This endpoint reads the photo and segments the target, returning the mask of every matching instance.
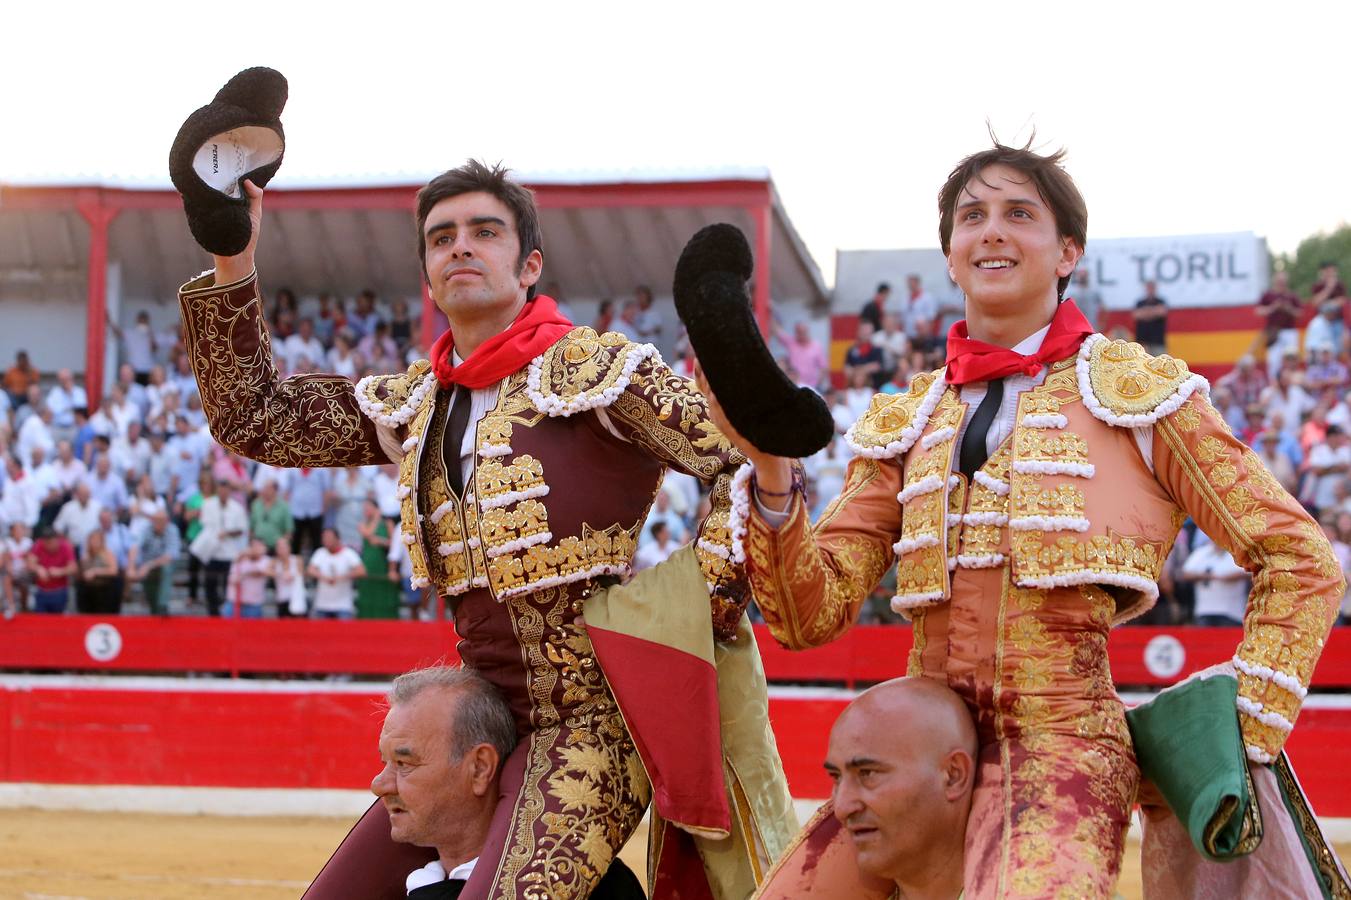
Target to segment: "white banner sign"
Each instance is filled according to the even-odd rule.
[[[1154,280],[1159,295],[1173,308],[1246,305],[1255,303],[1269,283],[1269,259],[1265,241],[1249,231],[1240,233],[1143,238],[1089,239],[1087,255],[1079,266],[1089,271],[1091,285],[1101,291],[1107,308],[1130,309],[1144,293],[1144,282]]]
[[[1158,294],[1174,309],[1185,308],[1252,305],[1267,288],[1269,280],[1269,255],[1264,239],[1250,232],[1224,234],[1105,239],[1089,237],[1087,254],[1079,267],[1090,272],[1090,286],[1100,289],[1108,309],[1130,309],[1144,293],[1144,281],[1155,280]],[[939,249],[840,251],[837,256],[835,312],[856,313],[881,281],[893,286],[893,303],[905,296],[905,275],[920,275],[927,290],[940,300],[957,291],[947,278],[947,264]]]

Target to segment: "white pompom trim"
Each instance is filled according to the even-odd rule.
[[[505,543],[492,546],[484,552],[489,559],[526,549],[532,546],[550,541],[553,537],[550,531],[544,531],[536,534],[511,540]],[[475,543],[471,541],[471,547]]]
[[[1293,723],[1282,715],[1276,712],[1264,709],[1262,704],[1240,695],[1236,699],[1236,705],[1241,712],[1258,721],[1268,726],[1287,733],[1293,731]]]
[[[1235,668],[1247,675],[1272,683],[1295,695],[1301,700],[1306,698],[1308,691],[1295,676],[1276,670],[1262,664],[1250,664],[1236,655],[1231,659]]]
[[[411,546],[417,542],[417,536],[406,532],[402,534],[401,538],[405,545]]]
[[[502,507],[528,499],[546,496],[550,491],[550,487],[546,484],[539,484],[525,490],[519,491],[509,491],[493,497],[480,499],[480,509],[485,511],[495,508]]]
[[[729,488],[730,502],[727,525],[730,538],[730,561],[739,565],[745,563],[746,558],[744,547],[751,504],[750,497],[750,481],[754,471],[752,463],[745,463],[734,474]],[[700,538],[701,547],[706,542]]]
[[[395,429],[407,423],[415,414],[429,392],[437,384],[434,372],[428,372],[417,386],[411,392],[406,402],[401,406],[391,411],[383,404],[367,399],[367,386],[374,379],[389,379],[389,375],[377,375],[367,376],[358,381],[355,388],[355,395],[360,409],[369,419]],[[405,451],[412,449],[405,444]]]
[[[1020,421],[1022,427],[1042,429],[1064,429],[1069,422],[1065,415],[1057,413],[1051,414],[1025,414]]]
[[[477,455],[481,458],[491,458],[505,456],[511,454],[514,450],[508,445],[493,445],[485,443],[478,448]]]
[[[707,552],[724,560],[729,560],[731,555],[729,550],[725,547],[713,543],[703,538],[699,538],[696,544],[697,547]]]
[[[1249,760],[1263,764],[1269,764],[1274,761],[1274,757],[1262,749],[1250,744],[1245,744],[1246,755]]]
[[[1003,526],[1008,524],[1009,518],[1007,513],[991,511],[976,511],[955,517],[966,525],[981,526]]]
[[[1016,579],[1018,587],[1048,589],[1089,584],[1108,584],[1139,591],[1149,600],[1157,600],[1159,593],[1157,583],[1143,577],[1120,572],[1086,569],[1073,572],[1034,577],[1020,577]]]
[[[1009,519],[1009,527],[1016,531],[1068,531],[1083,532],[1088,530],[1090,523],[1086,518],[1069,516],[1049,516],[1035,515]]]
[[[956,558],[956,562],[961,568],[974,569],[992,568],[1002,566],[1006,561],[1006,555],[999,553],[973,555],[959,554]]]
[[[939,591],[900,595],[896,595],[891,598],[890,605],[892,610],[899,613],[918,607],[931,604],[935,601],[943,599],[943,593]]]
[[[1024,474],[1063,475],[1085,478],[1092,478],[1095,473],[1095,466],[1090,463],[1064,462],[1041,460],[1015,460],[1012,464],[1013,471]]]
[[[410,435],[406,440],[402,442],[401,447],[405,453],[411,452],[417,445],[419,441],[419,435]]]
[[[525,594],[569,583],[586,580],[602,575],[617,575],[625,578],[632,570],[626,565],[599,564],[590,568],[566,575],[553,576],[513,587],[499,593],[499,599]],[[486,586],[486,581],[480,586]]]
[[[979,470],[974,473],[973,478],[975,482],[988,489],[997,495],[1002,496],[1008,495],[1010,491],[1010,486],[1008,482],[993,477],[982,471]]]
[[[927,450],[955,436],[957,430],[953,427],[949,426],[937,430],[923,437],[920,442],[922,449]]]
[[[430,519],[433,524],[439,524],[444,517],[454,509],[454,502],[448,500],[439,505],[432,513]]]
[[[882,447],[866,447],[859,444],[854,436],[858,421],[849,427],[845,435],[845,441],[855,454],[875,459],[892,458],[909,450],[922,433],[948,386],[945,380],[945,369],[938,371],[925,396],[917,408],[911,424],[903,429],[898,439]]]
[[[458,541],[451,543],[441,543],[438,547],[439,554],[444,557],[454,554],[461,553],[464,549],[464,541]]]
[[[403,484],[398,486],[396,493],[397,498],[400,500],[406,499],[411,493],[412,489],[410,485]]]
[[[410,579],[410,587],[415,590],[420,590],[429,587],[431,583],[428,578],[420,576],[415,576]]]
[[[914,482],[907,486],[897,494],[896,498],[899,503],[904,504],[917,497],[940,490],[944,484],[943,478],[938,475],[929,475]]]
[[[1093,348],[1098,344],[1109,339],[1100,333],[1089,336],[1081,346],[1076,364],[1076,374],[1080,391],[1085,407],[1098,419],[1116,427],[1134,428],[1150,425],[1176,411],[1196,391],[1201,391],[1202,395],[1208,397],[1210,392],[1209,382],[1199,374],[1193,374],[1184,381],[1171,396],[1160,403],[1151,412],[1140,414],[1117,414],[1103,406],[1093,392],[1090,374],[1090,359]]]
[[[542,368],[545,354],[541,354],[530,363],[527,380],[527,394],[535,409],[552,417],[567,416],[590,409],[607,407],[626,390],[638,366],[650,358],[654,365],[662,365],[662,360],[657,348],[650,344],[641,344],[628,349],[620,374],[612,386],[598,393],[583,392],[566,401],[556,395],[545,395],[541,392]]]
[[[904,555],[918,549],[936,546],[940,543],[938,536],[933,534],[922,534],[911,538],[903,538],[892,545],[894,552],[899,555]]]

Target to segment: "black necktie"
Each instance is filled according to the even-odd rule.
[[[461,448],[471,412],[472,400],[470,390],[463,385],[457,385],[453,396],[444,445],[443,455],[453,491],[458,496],[462,495],[464,489],[461,459]]]
[[[987,392],[975,411],[968,425],[961,444],[959,460],[960,470],[968,479],[988,460],[987,437],[990,426],[1001,406],[1004,393],[1004,383],[1002,379],[994,379],[987,383]]]
[[[456,879],[437,882],[420,887],[408,893],[409,900],[456,900],[462,892],[466,884],[465,880]]]

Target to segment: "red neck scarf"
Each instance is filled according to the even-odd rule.
[[[955,323],[950,330],[947,341],[947,360],[946,381],[950,384],[961,385],[973,382],[982,382],[1020,372],[1033,377],[1047,364],[1063,359],[1078,351],[1085,338],[1095,331],[1071,299],[1065,299],[1058,307],[1039,350],[1035,354],[1025,355],[981,341],[969,338],[965,319]]]
[[[560,313],[554,300],[541,294],[525,305],[511,326],[483,343],[456,367],[451,360],[454,341],[451,330],[447,329],[431,347],[430,354],[434,371],[441,386],[463,385],[470,389],[479,389],[493,384],[520,369],[555,343],[575,326]]]

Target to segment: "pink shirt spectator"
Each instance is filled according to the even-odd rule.
[[[228,599],[248,607],[260,607],[264,601],[266,582],[270,573],[271,565],[268,557],[251,558],[246,556],[241,556],[232,563],[228,579]]]

